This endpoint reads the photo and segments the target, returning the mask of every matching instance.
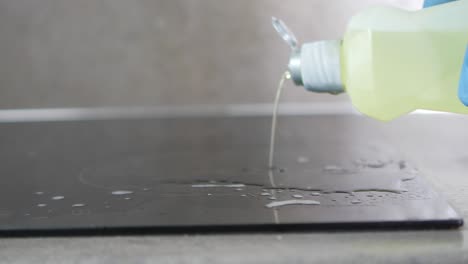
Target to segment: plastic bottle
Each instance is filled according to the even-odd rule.
[[[377,7],[371,8],[354,16],[349,23],[343,40],[332,40],[307,43],[299,48],[294,37],[280,20],[273,19],[273,24],[282,37],[289,43],[293,51],[289,63],[289,70],[296,85],[302,85],[309,91],[337,94],[343,92],[348,93],[354,106],[365,115],[381,120],[390,120],[418,109],[442,111],[468,114],[468,107],[464,106],[458,98],[457,92],[464,55],[468,44],[468,0],[461,0],[454,2],[417,11],[407,11],[391,7]]]

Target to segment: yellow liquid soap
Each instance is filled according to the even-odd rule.
[[[273,189],[269,191],[262,194],[261,195],[267,194],[272,195],[268,198],[271,200],[276,200],[276,192],[274,189],[277,187],[275,181],[273,171],[275,169],[274,162],[274,158],[276,138],[276,132],[278,112],[279,104],[285,82],[287,80],[291,78],[291,75],[287,70],[282,76],[279,82],[276,93],[274,103],[272,118],[270,136],[270,141],[268,163],[268,176],[270,184]],[[267,204],[266,207],[273,209],[273,218],[275,223],[278,224],[280,223],[279,216],[276,206],[268,206],[271,204]]]
[[[284,85],[285,81],[291,78],[290,72],[286,71],[282,76],[279,82],[276,93],[275,97],[274,104],[272,119],[271,125],[270,140],[269,156],[268,163],[268,167],[271,171],[274,167],[274,157],[276,133],[277,119],[279,105],[280,99]]]

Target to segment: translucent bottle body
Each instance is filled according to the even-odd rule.
[[[360,112],[380,120],[390,120],[417,109],[433,110],[468,114],[468,108],[461,103],[457,94],[459,79],[464,56],[468,43],[468,1],[462,0],[456,2],[414,12],[385,7],[372,8],[355,16],[350,22],[342,43],[341,56],[341,73],[345,88],[355,106]]]

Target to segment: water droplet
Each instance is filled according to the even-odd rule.
[[[245,194],[241,194],[241,197],[247,197],[247,195]]]
[[[379,160],[375,162],[372,162],[364,164],[364,166],[366,166],[370,168],[382,168],[386,166],[387,164],[384,162],[380,160]]]
[[[25,213],[24,216],[30,216],[30,213]]]
[[[141,190],[146,191],[152,190],[149,188],[144,188]]]
[[[281,189],[278,189],[277,192],[279,193],[281,193],[285,190]]]
[[[259,195],[264,196],[269,196],[272,194],[268,192],[263,192]]]
[[[399,164],[399,169],[403,170],[404,169],[407,167],[406,162],[402,160],[400,162],[399,160],[398,166]]]
[[[362,202],[359,200],[352,200],[351,203],[354,204],[359,204]]]
[[[320,205],[320,202],[313,200],[286,200],[284,201],[276,201],[265,205],[265,207],[269,208],[273,208],[278,207],[290,205]]]
[[[299,194],[296,194],[292,195],[292,197],[298,199],[302,199],[303,197],[303,195]]]
[[[299,156],[298,158],[297,156],[297,163],[302,164],[309,163],[310,161],[308,157],[303,156]]]
[[[45,207],[48,205],[46,204],[40,203],[42,204],[37,204],[38,207]]]
[[[34,193],[37,195],[42,195],[45,193],[41,191],[38,191]]]
[[[72,207],[83,207],[86,205],[82,203],[75,203],[77,204],[73,204]]]
[[[126,197],[123,199],[127,200],[131,200],[131,197]]]
[[[126,195],[134,193],[132,192],[134,191],[124,190],[115,190],[117,191],[112,191],[112,193],[110,194],[115,195]]]
[[[243,189],[241,188],[237,188],[236,191],[243,191]]]
[[[274,197],[270,197],[267,199],[272,200],[276,200],[278,198]]]
[[[50,199],[55,200],[61,200],[65,198],[64,196],[54,196]]]
[[[312,196],[321,196],[321,193],[317,192],[313,192],[309,194]]]
[[[323,170],[326,171],[331,172],[342,171],[343,169],[342,167],[335,165],[328,165],[326,166],[325,166]]]
[[[206,195],[210,196],[213,194],[209,193]]]

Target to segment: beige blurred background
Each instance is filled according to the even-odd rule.
[[[207,105],[271,103],[279,76],[285,69],[289,53],[288,48],[272,29],[270,19],[273,15],[285,20],[301,41],[340,38],[351,15],[370,5],[384,3],[408,9],[419,9],[423,0],[215,0],[0,0],[0,108],[35,108],[129,106]],[[349,100],[345,95],[335,96],[307,93],[289,83],[282,102],[332,102]]]

